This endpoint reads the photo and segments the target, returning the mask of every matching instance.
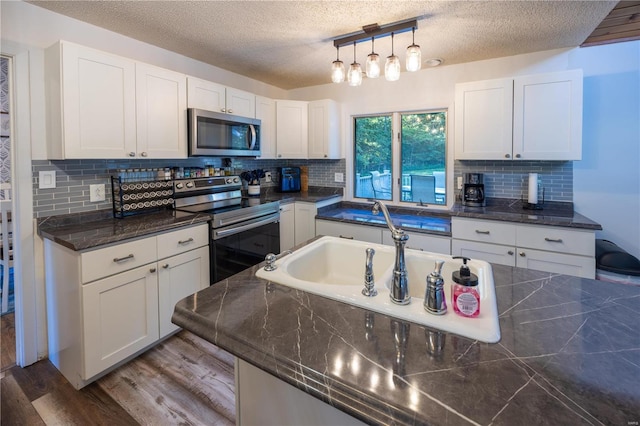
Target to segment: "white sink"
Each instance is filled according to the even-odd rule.
[[[277,269],[273,271],[258,270],[256,276],[260,278],[405,320],[485,342],[494,343],[501,340],[492,270],[489,263],[473,259],[467,264],[472,272],[478,276],[481,300],[480,315],[475,318],[462,317],[453,312],[451,304],[451,273],[460,267],[461,261],[452,256],[406,249],[405,256],[411,301],[408,305],[395,305],[389,297],[395,257],[395,247],[325,236],[276,261]],[[423,304],[427,275],[433,271],[436,260],[445,260],[442,272],[445,281],[444,287],[448,308],[445,315],[434,315],[424,311]],[[379,295],[367,298],[360,292],[364,288],[365,252],[368,247],[376,251],[373,259],[375,285]]]

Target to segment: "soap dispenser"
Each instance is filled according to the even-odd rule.
[[[453,282],[452,289],[452,303],[454,311],[458,314],[465,317],[477,317],[480,313],[480,295],[478,289],[478,277],[472,273],[467,265],[468,258],[455,255],[454,259],[462,259],[463,263],[459,270],[452,273],[452,278]]]
[[[426,288],[423,306],[426,311],[433,314],[440,315],[445,314],[447,309],[445,293],[444,292],[444,280],[441,274],[441,272],[444,261],[440,260],[435,262],[435,270],[426,277]]]

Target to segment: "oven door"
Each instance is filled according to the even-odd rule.
[[[280,249],[279,212],[223,228],[213,229],[212,234],[212,283],[216,283],[263,261],[268,253],[279,253]]]

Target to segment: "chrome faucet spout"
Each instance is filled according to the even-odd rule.
[[[402,305],[410,303],[411,298],[409,294],[408,282],[404,252],[405,245],[409,237],[402,229],[393,225],[392,221],[387,208],[381,201],[375,201],[372,209],[372,213],[377,215],[381,209],[387,225],[392,235],[396,250],[395,263],[393,273],[393,281],[390,296],[392,302],[398,304]]]

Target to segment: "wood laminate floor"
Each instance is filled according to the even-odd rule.
[[[47,359],[25,368],[14,367],[3,372],[0,393],[0,424],[5,425],[211,425],[235,425],[235,400],[234,359],[232,355],[186,331],[182,331],[81,390],[75,390]]]
[[[0,371],[4,371],[16,365],[16,347],[15,324],[15,313],[10,313],[0,316]]]

